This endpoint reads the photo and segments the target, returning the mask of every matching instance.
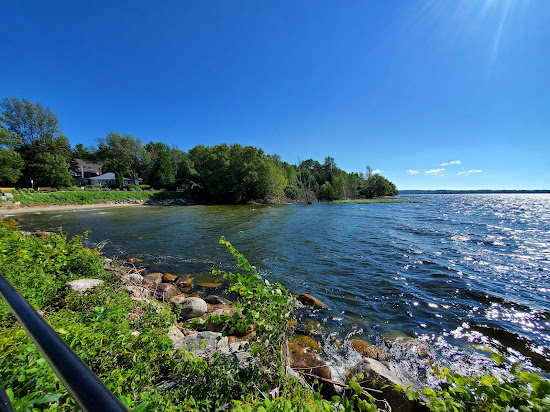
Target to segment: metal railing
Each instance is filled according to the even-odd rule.
[[[0,273],[0,295],[54,371],[82,411],[127,411],[123,404],[109,391],[101,381],[73,351],[53,329],[13,287]],[[12,411],[6,392],[0,386],[0,411]]]

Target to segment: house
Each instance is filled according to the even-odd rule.
[[[116,186],[116,180],[115,173],[110,172],[97,176],[91,177],[88,179],[86,179],[90,185],[99,184],[106,187],[111,187]],[[136,179],[123,177],[125,185],[132,184],[139,184]]]
[[[78,158],[74,158],[70,163],[69,169],[73,177],[79,178],[82,184],[88,184],[88,179],[92,177],[96,177],[102,175],[102,169],[103,165],[99,162],[93,162]]]

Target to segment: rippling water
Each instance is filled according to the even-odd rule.
[[[70,234],[91,230],[89,241],[96,244],[107,240],[105,252],[122,257],[141,257],[151,270],[193,274],[199,278],[207,278],[209,270],[231,262],[217,241],[222,234],[271,280],[280,281],[292,291],[311,293],[330,306],[328,311],[304,312],[302,322],[322,325],[327,342],[349,336],[357,336],[384,344],[384,339],[405,335],[419,338],[434,348],[441,362],[451,363],[457,368],[483,367],[484,357],[477,345],[501,351],[509,358],[550,371],[550,195],[494,195],[424,195],[407,197],[422,203],[376,204],[327,204],[267,206],[216,206],[119,208],[58,213],[29,214],[22,217],[23,229],[51,229],[60,227]],[[398,353],[394,356],[406,362],[405,356]]]

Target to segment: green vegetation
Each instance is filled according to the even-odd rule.
[[[158,305],[132,300],[126,292],[120,289],[118,276],[104,270],[101,252],[83,247],[81,236],[69,238],[62,234],[44,234],[40,236],[26,236],[17,230],[16,221],[0,221],[0,265],[4,275],[43,316],[59,334],[121,400],[127,407],[136,411],[213,411],[225,408],[238,411],[376,411],[374,400],[355,378],[349,382],[345,397],[327,399],[305,387],[294,376],[285,374],[285,358],[282,347],[288,335],[287,326],[294,301],[281,284],[271,284],[260,276],[254,267],[224,239],[219,240],[235,258],[239,273],[215,271],[232,282],[231,290],[240,296],[238,303],[243,315],[224,319],[235,329],[244,330],[254,325],[257,337],[250,341],[250,350],[256,357],[257,363],[250,368],[240,369],[227,358],[216,356],[209,361],[195,358],[185,350],[174,353],[171,341],[165,336],[175,319],[171,311]],[[463,377],[448,370],[436,371],[442,381],[439,390],[424,389],[424,397],[430,401],[429,408],[434,411],[492,411],[511,410],[541,412],[550,407],[550,383],[536,374],[523,371],[515,364],[510,378],[496,378],[490,375]],[[5,305],[0,302],[0,379],[17,411],[67,411],[76,409],[75,403]],[[81,294],[64,290],[63,286],[68,281],[84,277],[104,279],[103,285]],[[158,385],[169,378],[175,380],[177,386],[163,391]],[[410,399],[417,399],[421,395],[408,388],[405,392]],[[503,360],[495,355],[495,359],[499,364]]]
[[[326,157],[323,164],[310,158],[294,165],[281,161],[279,155],[267,155],[258,147],[221,144],[212,147],[196,146],[187,153],[176,148],[172,148],[161,142],[150,142],[144,145],[141,139],[113,131],[103,138],[98,138],[98,147],[85,147],[78,143],[72,151],[68,140],[63,134],[56,114],[41,104],[13,98],[5,98],[0,105],[0,185],[14,185],[25,188],[31,186],[31,178],[35,186],[60,188],[80,185],[80,181],[69,172],[69,161],[75,158],[102,163],[102,173],[112,172],[115,176],[114,188],[124,188],[124,178],[131,178],[135,183],[139,181],[156,189],[166,189],[187,188],[193,201],[210,204],[238,204],[250,201],[273,202],[351,199],[397,195],[396,186],[383,177],[372,173],[368,166],[365,173],[348,173],[338,168],[333,157]]]

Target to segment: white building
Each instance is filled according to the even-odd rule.
[[[110,172],[95,177],[91,177],[88,179],[91,185],[97,184],[101,184],[103,186],[107,187],[116,186],[116,178],[114,173]],[[138,184],[135,179],[123,177],[125,185],[130,184]]]

